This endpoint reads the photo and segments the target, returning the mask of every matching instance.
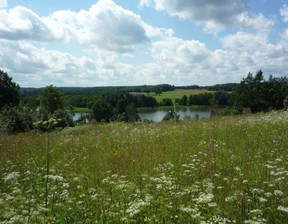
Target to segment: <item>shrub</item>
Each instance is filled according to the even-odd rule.
[[[23,109],[21,109],[15,106],[9,106],[5,105],[1,111],[0,116],[0,131],[4,133],[12,134],[22,132],[26,132],[32,130],[33,126],[33,120],[31,114]]]

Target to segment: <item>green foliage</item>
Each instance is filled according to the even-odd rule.
[[[132,123],[130,122],[136,122],[140,120],[140,118],[138,114],[138,112],[134,104],[132,103],[128,105],[127,106],[125,110],[125,121]]]
[[[93,111],[93,117],[99,122],[104,119],[107,122],[109,122],[113,114],[113,109],[112,105],[107,102],[103,99],[98,99],[94,104],[92,109]]]
[[[162,99],[162,101],[160,102],[160,106],[173,106],[173,102],[172,99],[168,98],[166,98]]]
[[[254,77],[252,73],[249,73],[245,79],[239,84],[233,93],[234,97],[234,102],[235,106],[250,107],[252,112],[254,113],[262,111],[267,111],[271,109],[283,109],[284,105],[283,104],[285,97],[288,92],[288,79],[285,77],[278,78],[270,76],[268,82],[264,78],[263,73],[260,69]]]
[[[59,124],[60,121],[61,123],[61,119],[49,118],[51,119],[45,120],[44,121],[42,120],[38,121],[33,124],[35,128],[36,129],[42,131],[46,131],[47,133],[52,131],[55,130],[56,126],[57,128]]]
[[[67,127],[71,127],[75,126],[75,125],[73,121],[73,117],[72,119],[73,114],[72,112],[64,109],[56,109],[58,110],[54,111],[53,118],[57,120],[58,120],[58,124],[55,126],[63,128]]]
[[[39,99],[40,103],[41,113],[48,114],[52,114],[58,109],[63,109],[64,107],[63,99],[62,98],[62,94],[58,88],[51,85],[50,85],[40,91],[39,95]]]
[[[222,112],[217,114],[217,116],[227,116],[236,115],[240,115],[241,113],[242,112],[234,108],[229,108],[227,109],[226,109]]]
[[[1,70],[0,71],[0,110],[6,105],[16,106],[19,104],[20,98],[19,85],[18,85],[14,82],[12,82],[12,78],[8,76],[9,75],[5,72]]]
[[[191,95],[189,97],[189,105],[210,105],[210,100],[212,99],[213,95],[212,93],[201,93],[203,94]]]
[[[186,95],[182,95],[184,96],[180,99],[176,99],[175,102],[177,104],[183,106],[187,106],[188,104],[188,99]]]
[[[0,113],[0,132],[11,134],[22,132],[26,132],[30,131],[33,127],[33,120],[31,114],[23,109],[21,109],[15,106],[13,107],[7,105],[2,108],[2,109]]]

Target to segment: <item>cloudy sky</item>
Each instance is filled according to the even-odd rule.
[[[210,85],[231,82],[238,82],[250,72],[254,73],[261,68],[267,78],[271,74],[278,76],[288,76],[288,0],[282,0],[100,0],[0,0],[0,68],[5,71],[22,87],[42,87],[52,84],[58,86],[113,86],[155,84],[166,83],[176,85]]]

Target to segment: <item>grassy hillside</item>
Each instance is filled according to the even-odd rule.
[[[162,94],[161,95],[157,95],[153,92],[149,93],[149,95],[154,97],[158,102],[160,102],[165,98],[169,98],[173,100],[178,99],[176,98],[181,98],[185,95],[189,97],[191,95],[195,95],[210,92],[208,93],[213,93],[216,91],[211,91],[203,89],[177,89],[173,91],[168,91],[162,92]]]
[[[117,123],[79,127],[49,134],[49,142],[46,134],[21,134],[14,136],[0,135],[0,222],[7,223],[178,223],[288,223],[288,140],[288,113],[278,113],[274,113],[249,116],[205,119],[197,121],[164,122],[153,124],[131,124]]]

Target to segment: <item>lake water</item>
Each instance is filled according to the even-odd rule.
[[[197,116],[200,118],[198,119],[210,117],[211,115],[211,110],[208,106],[207,108],[178,108],[177,112],[180,116],[180,119],[190,118],[193,119]],[[162,109],[160,110],[149,110],[141,111],[138,113],[141,119],[142,120],[146,120],[144,119],[155,121],[153,122],[158,122],[162,121],[163,117],[166,115],[169,110]]]
[[[89,113],[83,113],[75,112],[74,116],[73,117],[73,121],[79,120],[78,119],[82,116],[84,116],[88,114]]]
[[[211,110],[209,107],[205,108],[204,107],[202,108],[178,108],[177,112],[180,116],[180,119],[188,118],[195,119],[195,116],[199,115],[199,119],[204,118],[210,117],[211,115]],[[149,120],[151,120],[155,122],[160,122],[167,113],[170,110],[168,109],[146,109],[148,110],[138,112],[139,116],[142,121],[146,119]],[[74,121],[78,120],[81,116],[81,114],[82,114],[83,116],[88,114],[84,113],[81,113],[76,112],[73,118]]]

